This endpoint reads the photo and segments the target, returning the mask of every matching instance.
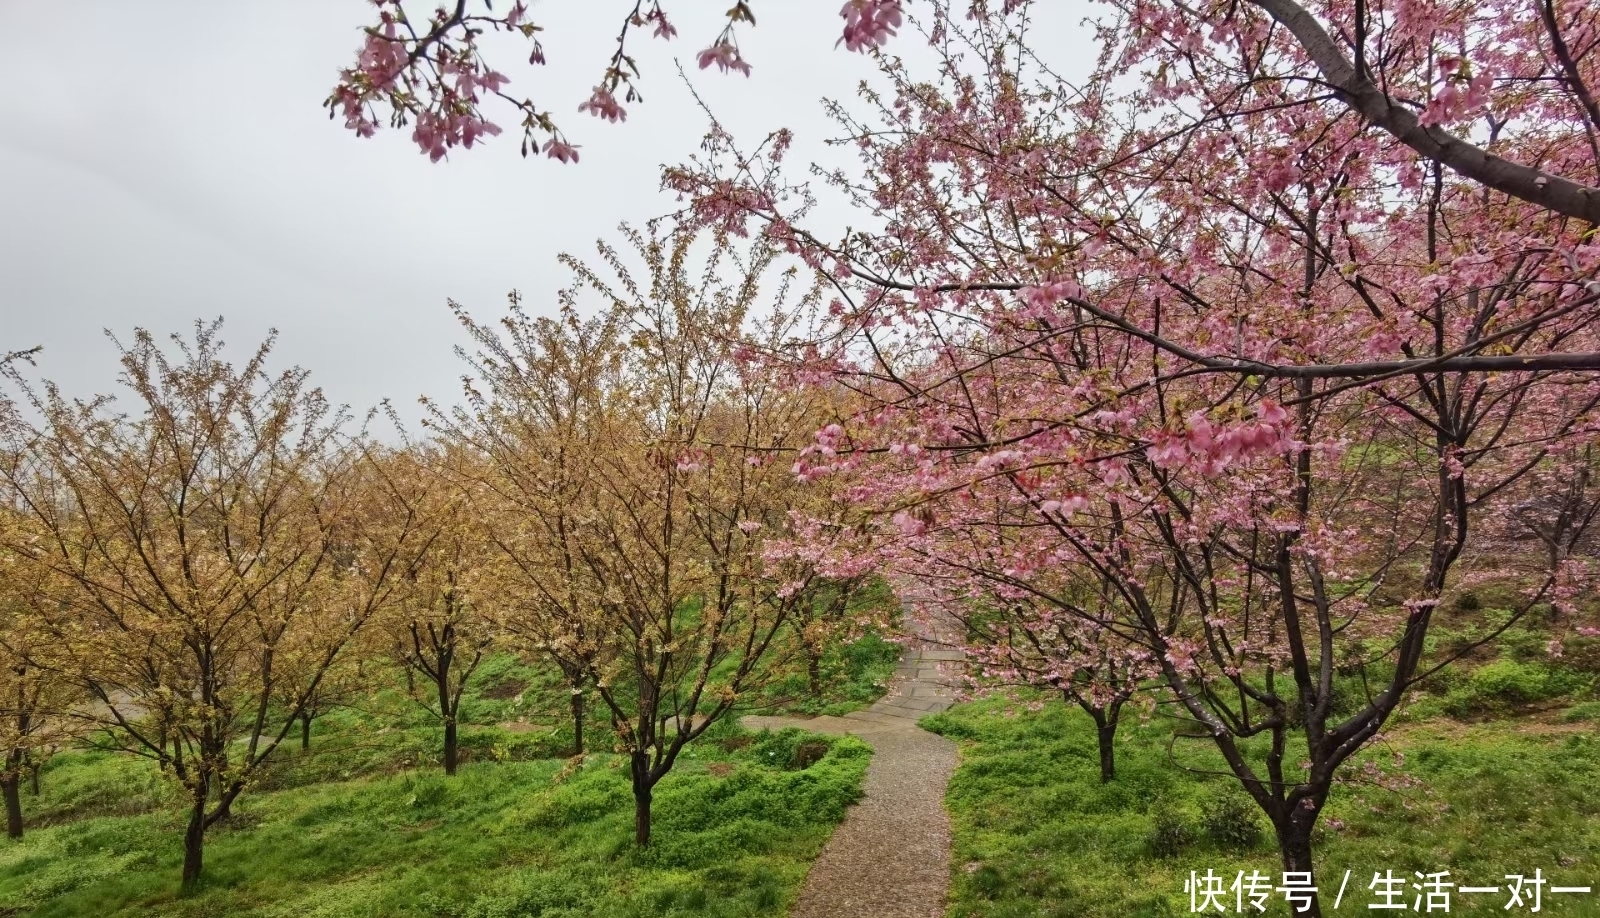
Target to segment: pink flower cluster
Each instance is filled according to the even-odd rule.
[[[678,34],[676,29],[668,20],[664,12],[657,5],[643,17],[647,23],[654,24],[653,37],[670,40]]]
[[[603,119],[614,123],[627,120],[626,110],[618,103],[610,89],[603,86],[595,86],[590,98],[578,106],[578,111],[583,112],[587,111]]]
[[[459,111],[445,116],[430,110],[418,113],[412,139],[436,163],[445,156],[449,147],[460,146],[470,149],[481,136],[497,136],[502,130],[496,125],[485,120],[474,111]]]
[[[1058,280],[1045,285],[1024,287],[1019,292],[1025,306],[1023,314],[1025,318],[1050,318],[1061,301],[1069,299],[1081,299],[1084,294],[1083,288],[1077,282],[1070,280]]]
[[[1288,424],[1289,414],[1275,402],[1264,399],[1258,410],[1256,422],[1228,428],[1213,423],[1202,410],[1188,415],[1186,430],[1161,434],[1147,449],[1148,459],[1161,468],[1192,467],[1207,477],[1217,475],[1240,459],[1282,452],[1293,445]]]
[[[1485,71],[1469,77],[1465,62],[1459,58],[1446,58],[1440,62],[1439,68],[1444,77],[1443,85],[1439,87],[1418,118],[1420,124],[1426,127],[1456,121],[1476,113],[1488,104],[1493,81]]]
[[[725,38],[717,43],[699,52],[697,56],[699,69],[705,69],[714,63],[725,73],[736,69],[748,77],[751,73],[751,66],[742,59],[738,47],[729,39]]]
[[[1039,503],[1039,510],[1046,515],[1055,514],[1064,516],[1087,509],[1089,505],[1089,499],[1083,495],[1070,495],[1058,500],[1047,500]]]
[[[799,452],[797,460],[791,471],[802,480],[807,481],[815,480],[837,471],[837,464],[830,461],[837,457],[839,448],[844,445],[845,431],[838,423],[828,425],[818,432],[815,444],[806,447]],[[818,463],[812,457],[819,457],[825,461]]]
[[[846,22],[842,36],[836,44],[842,43],[850,51],[863,51],[883,45],[892,36],[903,22],[902,0],[850,0],[842,7],[840,15]]]

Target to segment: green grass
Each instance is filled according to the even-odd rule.
[[[513,918],[782,915],[827,836],[859,794],[869,751],[853,737],[826,741],[826,755],[808,767],[795,769],[798,731],[742,737],[732,730],[694,750],[657,788],[653,845],[642,853],[632,845],[632,800],[624,761],[615,756],[595,756],[570,775],[555,761],[471,764],[452,780],[429,770],[314,784],[242,797],[233,824],[209,835],[203,884],[190,896],[177,895],[182,814],[166,806],[141,815],[101,815],[34,830],[22,842],[0,845],[0,914],[26,914],[33,918],[140,916],[295,916],[299,918]],[[52,771],[51,785],[70,768],[92,768],[97,763],[83,759]]]
[[[442,776],[442,726],[405,692],[398,672],[370,671],[376,689],[315,721],[311,748],[302,752],[296,728],[235,806],[235,819],[208,833],[205,877],[195,895],[177,896],[184,811],[179,790],[146,760],[111,752],[80,750],[58,755],[44,767],[39,797],[23,794],[29,832],[21,843],[0,842],[0,916],[376,916],[460,918],[780,915],[847,805],[857,798],[869,752],[857,739],[824,740],[794,731],[753,736],[724,720],[688,748],[656,791],[654,845],[643,853],[632,847],[632,802],[625,761],[609,752],[616,741],[602,712],[591,707],[584,731],[591,755],[577,772],[564,772],[571,739],[567,689],[555,671],[503,654],[486,659],[470,683],[462,704],[461,772],[454,780]],[[874,636],[829,651],[825,696],[797,702],[817,707],[854,704],[892,671],[898,647]]]
[[[900,626],[901,616],[897,601],[885,581],[875,581],[865,586],[851,601],[847,616],[869,615],[879,623],[850,641],[835,640],[821,655],[819,671],[820,692],[813,692],[808,674],[798,665],[782,678],[775,679],[756,692],[750,702],[752,708],[768,714],[802,714],[839,716],[868,707],[885,693],[902,654],[902,646],[889,639],[884,629],[892,630]],[[804,658],[791,631],[782,634],[772,654],[800,661]]]
[[[1116,781],[1101,785],[1094,731],[1087,716],[1054,700],[1035,710],[999,699],[962,705],[923,724],[962,742],[962,762],[946,795],[954,830],[951,918],[1162,916],[1190,912],[1184,882],[1192,871],[1214,870],[1231,883],[1237,871],[1258,869],[1276,878],[1281,870],[1265,818],[1257,814],[1259,840],[1242,850],[1207,833],[1206,811],[1239,792],[1233,779],[1196,772],[1220,768],[1221,760],[1206,741],[1178,739],[1175,757],[1192,771],[1178,768],[1167,757],[1172,728],[1159,717],[1142,726],[1131,712],[1120,731]],[[1600,886],[1600,736],[1592,729],[1500,721],[1473,724],[1439,721],[1406,725],[1361,758],[1386,775],[1383,786],[1353,778],[1335,789],[1315,845],[1322,884],[1332,893],[1346,869],[1351,870],[1350,890],[1338,913],[1365,914],[1373,871],[1392,870],[1398,875],[1449,869],[1458,884],[1499,885],[1504,874],[1542,872],[1558,884]],[[1600,896],[1546,897],[1543,910],[1555,916],[1600,916]],[[1503,914],[1504,899],[1456,896],[1451,913]],[[1156,836],[1157,821],[1178,850],[1162,857]],[[1282,898],[1275,896],[1268,914],[1288,914]]]
[[[767,713],[819,714],[838,716],[867,707],[883,695],[895,671],[902,652],[902,647],[873,631],[850,643],[836,646],[823,653],[821,666],[822,690],[820,695],[811,694],[806,673],[795,673],[767,685],[753,704]]]

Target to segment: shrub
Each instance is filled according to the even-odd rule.
[[[1248,850],[1256,844],[1261,834],[1256,804],[1242,793],[1227,791],[1206,799],[1202,804],[1201,826],[1206,836],[1223,848],[1236,851]]]
[[[787,728],[776,732],[763,731],[757,736],[749,752],[750,757],[761,764],[786,770],[804,770],[819,761],[826,755],[832,744],[827,740],[794,728]]]
[[[1586,702],[1574,706],[1564,713],[1562,720],[1571,723],[1589,721],[1600,721],[1600,702]]]
[[[1190,847],[1195,839],[1195,833],[1187,817],[1164,800],[1158,802],[1152,810],[1152,830],[1147,842],[1151,852],[1155,857],[1167,858],[1178,856]]]
[[[564,758],[570,754],[570,731],[564,734],[549,730],[533,732],[517,733],[499,728],[470,728],[462,731],[459,741],[459,748],[464,761],[527,761],[552,758]]]
[[[982,865],[970,874],[970,884],[983,897],[992,900],[999,898],[1004,891],[1006,886],[1005,879],[998,869],[990,865]]]
[[[1584,676],[1566,669],[1551,667],[1545,664],[1501,660],[1478,668],[1461,686],[1451,692],[1445,706],[1446,712],[1456,717],[1501,710],[1511,707],[1547,701],[1582,690],[1588,681]]]

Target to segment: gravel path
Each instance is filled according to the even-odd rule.
[[[944,792],[958,759],[955,743],[916,727],[918,717],[948,708],[954,701],[953,684],[961,654],[935,638],[921,638],[908,645],[888,694],[866,710],[839,717],[794,718],[746,717],[745,724],[755,729],[797,726],[820,733],[857,735],[875,749],[866,775],[863,800],[852,809],[826,845],[808,875],[790,918],[940,918],[944,913],[949,880],[950,821],[943,804]]]

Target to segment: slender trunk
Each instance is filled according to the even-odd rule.
[[[1115,778],[1114,743],[1117,726],[1116,712],[1107,717],[1105,713],[1097,711],[1095,715],[1099,752],[1101,783],[1110,783]]]
[[[414,671],[410,665],[403,666],[408,696],[416,694],[416,688]]]
[[[1273,822],[1280,850],[1284,872],[1298,872],[1307,874],[1311,881],[1310,885],[1315,886],[1315,876],[1312,857],[1311,832],[1316,814],[1307,813],[1297,820],[1294,813],[1280,821]],[[1320,902],[1316,893],[1312,893],[1308,911],[1293,913],[1308,918],[1321,918]]]
[[[191,813],[184,839],[184,861],[182,871],[182,885],[184,889],[191,889],[201,874],[203,865],[203,847],[206,818],[206,808],[209,795],[209,782],[202,780],[201,786],[195,790]]]
[[[309,710],[301,713],[301,733],[302,751],[309,750],[311,741],[312,723],[312,717]]]
[[[648,762],[643,752],[635,752],[632,757],[633,790],[635,801],[635,845],[640,848],[647,848],[650,842],[651,820],[651,811],[653,787],[649,779]]]
[[[29,765],[31,796],[36,797],[40,796],[40,774],[42,767],[42,763],[37,761]]]
[[[647,848],[650,842],[651,822],[652,788],[635,788],[635,838],[636,846],[640,848]]]
[[[1103,706],[1097,706],[1087,697],[1064,688],[1063,693],[1067,699],[1074,701],[1092,718],[1096,725],[1101,779],[1102,783],[1109,783],[1115,778],[1115,756],[1114,743],[1123,701],[1118,700]]]
[[[14,839],[23,838],[23,816],[20,795],[20,774],[13,770],[0,780],[0,790],[3,794],[6,813],[7,837]]]
[[[453,714],[445,718],[444,729],[444,767],[446,775],[451,776],[456,775],[458,764],[458,735],[456,718]]]
[[[585,702],[581,689],[575,687],[572,691],[570,704],[574,730],[573,751],[574,756],[582,755],[584,751],[584,734]]]
[[[0,790],[3,794],[7,820],[7,836],[13,839],[20,839],[23,835],[23,818],[20,796],[21,772],[27,757],[23,749],[11,749],[5,757],[3,777],[0,777]]]
[[[822,684],[820,672],[820,653],[808,648],[807,657],[807,664],[810,692],[813,697],[822,697]]]

